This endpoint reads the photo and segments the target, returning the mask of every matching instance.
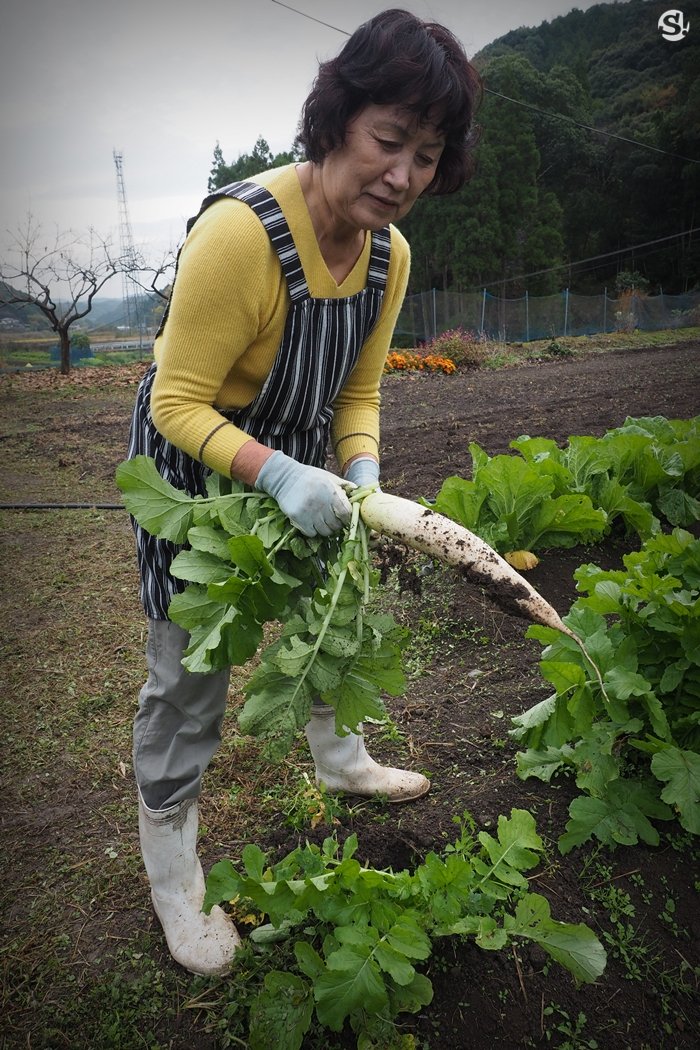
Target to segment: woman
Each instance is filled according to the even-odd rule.
[[[481,85],[460,44],[445,28],[392,9],[361,25],[334,60],[322,64],[302,114],[302,139],[309,159],[212,193],[188,227],[169,306],[154,347],[155,362],[140,386],[131,432],[130,455],[153,455],[164,478],[194,494],[203,491],[205,476],[213,469],[273,495],[289,518],[308,536],[336,532],[349,520],[350,508],[341,480],[362,485],[379,480],[379,383],[409,273],[409,249],[393,224],[405,216],[421,193],[449,193],[462,185],[471,172],[472,120]],[[141,846],[155,908],[174,959],[196,974],[226,971],[240,940],[229,918],[221,909],[202,915],[204,879],[196,853],[197,801],[204,772],[218,744],[228,688],[229,674],[200,675],[184,672],[181,662],[188,635],[167,619],[169,601],[182,585],[168,573],[176,548],[136,529],[142,598],[149,621],[148,679],[141,692],[134,728],[134,766],[138,787]],[[319,702],[312,709],[306,733],[319,781],[330,789],[403,801],[421,796],[430,786],[423,775],[377,765],[367,753],[361,733],[337,738],[333,708]],[[329,437],[343,479],[324,469]]]

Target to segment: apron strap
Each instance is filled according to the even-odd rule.
[[[188,220],[185,233],[189,234],[196,221],[212,203],[226,197],[237,199],[249,205],[261,221],[279,258],[287,284],[291,301],[296,302],[310,297],[308,287],[301,262],[290,229],[282,211],[273,195],[264,187],[249,181],[238,181],[213,192],[203,200],[199,212]],[[391,247],[389,227],[385,227],[379,231],[373,232],[368,273],[368,286],[384,291],[386,287]],[[160,325],[158,335],[162,331],[169,311],[167,307]]]
[[[391,246],[390,229],[387,227],[372,233],[372,244],[368,272],[368,286],[384,291],[387,283]]]
[[[309,291],[301,262],[286,219],[277,201],[266,188],[251,182],[238,182],[220,190],[217,196],[231,197],[246,203],[257,215],[269,236],[272,246],[279,257],[282,269],[287,282],[290,298],[293,303],[309,297]]]
[[[291,301],[295,302],[309,297],[308,287],[301,263],[290,229],[277,201],[267,189],[254,183],[245,181],[231,184],[211,195],[203,204],[203,208],[222,196],[234,197],[248,204],[261,221],[279,258],[288,286]],[[383,291],[386,287],[391,246],[389,227],[372,233],[372,238],[367,285]]]

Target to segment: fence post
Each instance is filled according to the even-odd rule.
[[[485,308],[486,300],[486,287],[483,290],[482,302],[481,321],[480,333],[483,338],[484,332]]]
[[[605,287],[603,294],[603,333],[605,334],[607,331],[607,287]]]
[[[566,337],[568,333],[568,318],[569,296],[569,291],[568,287],[565,291],[565,302],[564,325],[564,336]]]
[[[530,340],[529,327],[529,303],[528,292],[526,289],[525,296],[525,301],[526,323],[526,342]]]
[[[437,319],[436,296],[436,289],[434,288],[432,289],[433,311],[433,338],[437,338]]]

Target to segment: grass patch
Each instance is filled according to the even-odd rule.
[[[700,327],[671,329],[654,332],[641,331],[602,333],[589,336],[569,337],[560,336],[520,343],[486,342],[483,366],[493,370],[521,365],[528,360],[532,362],[574,358],[622,350],[647,349],[657,347],[676,346],[695,341],[700,337]]]

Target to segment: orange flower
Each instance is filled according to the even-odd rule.
[[[383,372],[388,373],[394,371],[441,371],[446,374],[452,374],[457,370],[453,361],[446,357],[434,354],[425,355],[414,351],[392,351],[388,354]]]

